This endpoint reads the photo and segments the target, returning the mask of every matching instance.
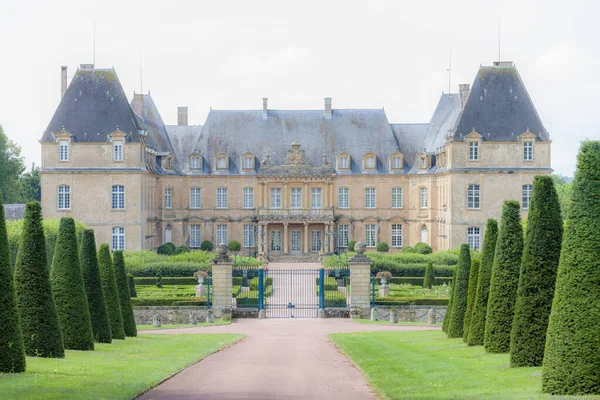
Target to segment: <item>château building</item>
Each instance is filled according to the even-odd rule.
[[[109,242],[113,249],[153,249],[166,242],[198,248],[205,239],[217,243],[239,240],[245,252],[263,251],[268,254],[308,254],[348,247],[349,241],[362,239],[370,248],[383,241],[394,251],[424,241],[436,250],[454,248],[465,242],[477,249],[481,244],[487,218],[499,218],[504,199],[519,199],[526,214],[534,175],[550,173],[550,140],[513,62],[499,62],[480,68],[472,85],[460,84],[458,93],[443,93],[429,123],[415,124],[390,123],[383,109],[333,109],[332,99],[327,97],[321,110],[271,110],[265,97],[259,110],[211,110],[203,125],[188,125],[187,107],[178,107],[178,125],[165,125],[150,94],[135,94],[129,103],[114,69],[97,69],[92,65],[82,64],[67,87],[67,68],[62,66],[62,99],[42,138],[42,204],[45,217],[73,216],[95,230],[98,243]]]

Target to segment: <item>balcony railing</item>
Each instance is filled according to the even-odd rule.
[[[268,221],[288,220],[297,221],[328,221],[333,219],[333,209],[299,209],[284,208],[280,209],[259,209],[259,220]]]

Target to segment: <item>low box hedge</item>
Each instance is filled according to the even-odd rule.
[[[198,285],[197,278],[191,277],[163,277],[162,280],[163,285]],[[134,277],[135,286],[140,285],[155,285],[157,277]]]
[[[386,259],[382,259],[378,260],[374,260],[371,265],[371,273],[375,274],[382,271],[390,271],[394,277],[424,277],[427,264],[397,264],[395,261]],[[434,272],[436,277],[452,277],[454,266],[444,266],[434,265]]]
[[[135,277],[156,277],[160,271],[163,277],[193,277],[194,272],[201,270],[210,271],[212,267],[198,265],[198,263],[192,262],[178,262],[158,261],[156,262],[151,262],[133,266],[126,265],[127,272],[131,274]]]
[[[131,300],[132,306],[206,306],[206,301],[205,297],[191,298],[184,300],[182,298],[174,297],[172,298],[132,298]]]
[[[423,284],[424,277],[392,277],[388,282],[388,284],[409,284],[417,286],[422,286]],[[452,281],[452,277],[435,277],[435,285],[450,284]],[[380,286],[380,279],[376,279],[376,284]]]
[[[439,305],[443,306],[448,304],[448,298],[427,298],[405,297],[376,297],[376,305]]]

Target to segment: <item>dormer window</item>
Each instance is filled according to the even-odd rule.
[[[227,171],[228,169],[228,158],[227,154],[219,153],[216,158],[216,167],[217,171]]]
[[[200,170],[202,167],[202,160],[201,156],[197,155],[192,155],[190,159],[191,167],[191,169],[198,170]]]
[[[475,141],[469,141],[469,160],[472,161],[478,161],[479,159],[479,142]]]
[[[401,170],[403,167],[403,157],[401,153],[397,151],[396,153],[391,154],[389,160],[390,160],[389,165],[390,170],[395,171]]]
[[[421,156],[419,160],[419,164],[421,169],[427,169],[428,167],[427,161],[427,157],[425,156]]]
[[[365,154],[363,160],[363,169],[367,171],[372,171],[376,169],[377,161],[376,156],[375,154],[370,152],[370,153]]]
[[[255,158],[253,154],[248,151],[242,155],[242,167],[243,171],[253,171],[255,168]]]
[[[114,161],[123,161],[123,142],[121,141],[114,141],[113,143]]]
[[[172,169],[172,159],[169,155],[169,157],[167,157],[166,162],[166,168],[168,169]]]
[[[373,157],[369,157],[367,158],[366,159],[366,168],[370,169],[375,168],[375,158]]]
[[[343,153],[337,156],[337,169],[340,170],[349,170],[350,168],[350,158],[349,154],[345,153]]]
[[[65,162],[63,161],[68,161],[68,159],[69,141],[63,140],[62,139],[59,143],[59,160]]]

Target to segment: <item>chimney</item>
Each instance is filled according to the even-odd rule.
[[[138,94],[134,93],[133,106],[134,112],[136,112],[140,117],[144,118],[143,111],[143,94]]]
[[[493,64],[494,66],[501,67],[514,67],[514,63],[511,61],[494,61]]]
[[[178,107],[178,125],[181,126],[187,126],[188,124],[188,107]]]
[[[459,91],[461,103],[461,110],[462,108],[463,110],[467,100],[470,93],[470,84],[459,84]]]
[[[332,98],[328,97],[325,97],[324,100],[325,103],[324,116],[327,119],[331,119],[332,117]]]
[[[61,99],[63,98],[65,93],[66,93],[67,87],[67,66],[61,66]]]
[[[263,105],[262,112],[262,116],[263,120],[266,120],[267,118],[267,113],[268,107],[267,109],[268,98],[264,97],[263,99],[262,97]]]

